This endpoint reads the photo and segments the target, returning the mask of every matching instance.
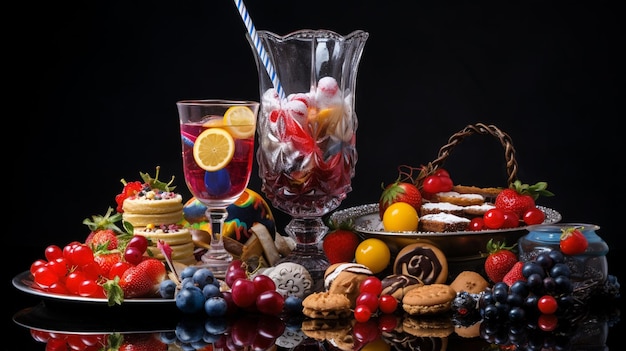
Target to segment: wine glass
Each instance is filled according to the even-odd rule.
[[[357,66],[369,33],[358,30],[344,36],[328,30],[300,30],[281,36],[265,31],[258,31],[259,38],[270,61],[255,56],[260,80],[261,107],[258,124],[259,145],[257,153],[262,190],[275,207],[292,216],[284,230],[296,241],[296,248],[282,260],[301,264],[308,270],[314,281],[313,291],[323,291],[324,274],[329,265],[328,259],[321,249],[320,245],[328,229],[321,217],[337,208],[351,190],[351,180],[354,176],[357,159],[356,142],[357,117],[354,111]],[[276,74],[269,74],[274,70],[266,68],[268,61],[272,63]],[[259,44],[249,39],[253,50]]]
[[[206,216],[210,221],[211,241],[209,249],[202,256],[199,265],[208,267],[216,277],[223,278],[233,256],[224,248],[222,233],[225,220],[228,214],[227,207],[236,201],[246,189],[250,179],[254,157],[256,121],[260,103],[252,101],[208,100],[184,100],[177,102],[180,125],[183,167],[186,184],[192,195],[207,207]]]

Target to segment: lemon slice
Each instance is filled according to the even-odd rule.
[[[197,164],[206,171],[216,171],[222,169],[230,162],[233,157],[235,149],[235,144],[232,136],[226,131],[220,128],[212,128],[206,130],[199,135],[194,143],[193,152],[194,158]]]
[[[233,137],[241,139],[250,138],[254,136],[256,125],[256,117],[254,112],[249,108],[245,106],[231,106],[225,113],[223,118],[224,124]]]

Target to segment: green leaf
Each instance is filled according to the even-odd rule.
[[[108,302],[108,306],[121,305],[124,299],[124,294],[123,290],[119,284],[119,280],[120,280],[119,276],[114,277],[116,278],[107,281],[102,285],[106,293]]]

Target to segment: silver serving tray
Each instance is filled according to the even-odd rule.
[[[527,231],[528,226],[495,230],[444,232],[391,232],[385,231],[379,216],[379,210],[378,203],[352,207],[334,212],[329,218],[338,223],[349,220],[353,221],[355,231],[365,238],[373,237],[381,239],[389,245],[391,250],[396,252],[408,244],[420,241],[428,241],[438,246],[446,255],[449,259],[485,256],[487,243],[491,238],[495,241],[504,241],[509,245],[515,244]],[[562,218],[560,212],[541,206],[536,206],[546,214],[543,224],[551,224],[559,222]]]
[[[13,277],[12,283],[15,288],[28,294],[59,302],[80,303],[87,304],[106,305],[108,304],[108,300],[104,298],[95,298],[61,294],[52,293],[44,291],[34,286],[34,282],[32,276],[29,271],[25,271]],[[140,304],[175,304],[175,299],[157,298],[130,298],[128,299],[124,299],[122,305],[129,304],[133,305]]]

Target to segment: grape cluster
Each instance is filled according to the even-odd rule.
[[[302,311],[302,299],[294,296],[283,296],[276,289],[276,284],[269,276],[261,274],[249,277],[247,270],[240,260],[233,260],[227,270],[224,282],[220,282],[209,268],[197,266],[187,266],[180,274],[180,286],[171,280],[164,280],[158,288],[162,298],[175,298],[177,308],[185,314],[195,314],[203,311],[210,317],[221,317],[234,314],[241,310],[247,312],[257,312],[270,315],[289,314]],[[226,284],[229,289],[222,289],[222,284]]]
[[[479,300],[479,305],[483,319],[481,326],[481,336],[488,341],[501,345],[513,345],[531,350],[540,349],[546,347],[567,347],[570,337],[574,332],[572,324],[565,317],[570,309],[574,307],[576,301],[573,295],[573,285],[570,279],[571,272],[564,259],[564,255],[559,250],[551,250],[540,253],[533,261],[525,262],[522,271],[523,279],[518,280],[510,286],[503,282],[497,283],[490,289],[486,290]]]

